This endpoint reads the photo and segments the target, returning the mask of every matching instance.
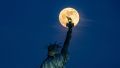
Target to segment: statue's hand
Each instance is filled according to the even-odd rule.
[[[74,23],[72,23],[72,19],[69,17],[67,17],[68,21],[69,22],[65,25],[70,29],[72,29],[74,27]]]
[[[70,29],[72,29],[74,27],[74,23],[73,23],[70,22],[65,25]]]

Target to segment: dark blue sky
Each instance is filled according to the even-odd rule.
[[[40,65],[42,61],[46,58],[47,52],[47,48],[48,44],[57,41],[61,43],[63,43],[66,33],[67,30],[59,24],[58,15],[61,9],[65,8],[66,7],[72,7],[78,10],[79,14],[80,12],[81,19],[77,27],[74,28],[73,34],[69,51],[70,55],[70,58],[66,67],[69,68],[116,68],[120,68],[120,16],[120,8],[119,1],[117,0],[7,0],[1,0],[0,3],[0,68],[39,68]]]

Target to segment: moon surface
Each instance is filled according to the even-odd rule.
[[[75,27],[78,23],[80,18],[80,17],[78,12],[73,8],[65,8],[60,12],[59,16],[59,20],[62,26],[66,27],[66,25],[68,22],[67,16],[68,18],[69,16],[72,20],[72,24],[73,22]]]

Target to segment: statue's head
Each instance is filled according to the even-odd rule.
[[[61,46],[59,44],[53,43],[55,44],[50,44],[48,47],[48,55],[50,56],[54,56],[56,54],[60,53],[61,49]]]

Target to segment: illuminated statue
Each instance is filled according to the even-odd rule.
[[[63,45],[63,47],[62,47],[58,44],[54,43],[56,44],[50,44],[48,47],[48,56],[47,57],[43,62],[40,67],[41,68],[64,68],[65,65],[68,59],[68,50],[69,44],[71,39],[72,29],[74,26],[73,22],[72,24],[72,20],[69,16],[68,18],[67,16],[68,22],[66,25],[68,28],[67,35]]]

